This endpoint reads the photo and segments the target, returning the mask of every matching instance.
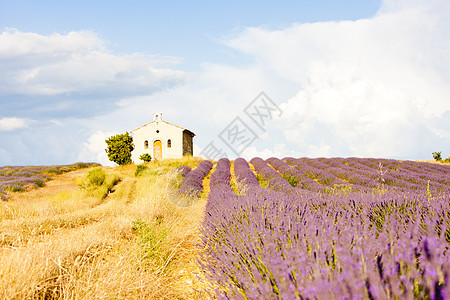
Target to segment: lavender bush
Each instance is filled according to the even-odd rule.
[[[205,160],[199,163],[197,168],[191,171],[184,177],[178,192],[180,194],[198,196],[200,196],[200,194],[203,190],[203,180],[206,175],[208,175],[213,165],[211,161]]]
[[[250,160],[250,162],[254,167],[256,172],[261,175],[264,180],[268,182],[268,188],[279,191],[288,192],[292,192],[295,190],[286,180],[281,177],[279,173],[270,167],[265,161],[257,157]]]
[[[230,161],[226,158],[221,158],[218,162],[215,170],[212,174],[210,180],[210,192],[208,196],[208,200],[207,204],[206,211],[211,211],[215,209],[216,203],[221,201],[225,198],[230,199],[237,199],[237,195],[232,189],[230,181],[231,177],[230,168]]]
[[[294,167],[324,187],[350,185],[353,191],[371,192],[375,189],[385,189],[401,191],[419,190],[424,191],[429,190],[435,194],[449,193],[450,179],[448,166],[444,166],[433,164],[408,161],[402,161],[382,159],[342,158],[322,158],[316,159],[302,158],[298,159],[290,158],[285,158],[284,161],[290,166]],[[278,170],[281,174],[284,170]]]
[[[280,173],[282,177],[286,179],[292,185],[296,187],[314,191],[325,191],[324,187],[306,175],[307,172],[302,172],[290,166],[281,160],[273,157],[266,160],[272,167]]]
[[[74,163],[76,164],[66,165],[42,166],[10,166],[0,167],[0,196],[2,200],[7,200],[7,192],[20,192],[32,188],[44,187],[46,182],[52,179],[52,175],[61,174],[63,173],[93,166],[97,166],[100,164],[92,163]]]
[[[234,161],[234,173],[239,186],[239,193],[242,195],[251,196],[278,197],[283,196],[283,198],[286,194],[282,192],[279,192],[269,188],[264,188],[259,184],[258,180],[245,159],[239,158]],[[271,180],[271,178],[279,182],[279,181],[284,180],[278,175],[273,178],[271,177],[265,177]],[[269,183],[271,188],[275,187],[276,190],[279,185]],[[264,168],[270,172],[270,173],[276,175],[271,171],[266,168],[271,168],[266,165]],[[290,186],[286,181],[282,184],[285,186]],[[291,193],[294,190],[290,187],[288,187]],[[257,165],[260,162],[254,161]]]
[[[237,182],[243,186],[249,186],[256,187],[254,186],[260,187],[259,183],[255,175],[251,169],[250,168],[246,160],[242,158],[237,158],[234,163],[234,171],[236,179]]]
[[[311,160],[303,161],[300,159],[286,158],[288,159],[284,159],[288,165],[289,165],[304,173],[308,177],[316,181],[323,186],[332,186],[336,184],[344,184],[346,183],[334,175],[326,171],[326,169],[319,169],[307,163]]]
[[[185,177],[191,170],[191,168],[187,166],[183,166],[179,168],[178,167],[177,172],[179,173],[183,176],[181,177]]]
[[[204,275],[211,284],[211,288],[204,291],[204,298],[233,299],[412,299],[446,299],[450,297],[450,260],[448,248],[450,241],[450,205],[447,180],[450,169],[419,163],[372,159],[319,159],[311,160],[301,159],[293,161],[288,158],[286,162],[301,173],[294,172],[275,159],[267,160],[277,171],[261,163],[261,159],[252,159],[256,171],[269,180],[268,189],[261,188],[245,160],[237,159],[234,164],[236,180],[246,184],[248,192],[240,196],[233,193],[228,183],[230,176],[227,159],[220,163],[216,170],[201,231],[199,262]],[[287,193],[292,187],[283,191],[278,184],[270,184],[271,180],[278,181],[286,170],[300,178],[309,172],[319,177],[334,173],[350,182],[352,172],[357,176],[364,176],[358,181],[361,186],[370,182],[368,189],[372,189],[373,181],[380,177],[390,184],[384,193],[351,193],[344,196],[305,191],[301,193]],[[438,183],[437,188],[432,190],[431,186]],[[380,163],[384,168],[380,175]],[[333,169],[344,169],[341,173]],[[316,172],[322,170],[327,173]]]
[[[230,168],[230,161],[226,158],[221,158],[218,162],[215,170],[212,174],[210,180],[210,187],[212,192],[215,192],[219,190],[223,191],[231,194],[235,192],[232,189],[230,181],[231,177]]]

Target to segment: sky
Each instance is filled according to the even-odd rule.
[[[0,0],[0,165],[34,165],[67,164],[79,161],[93,161],[111,165],[105,154],[105,139],[113,135],[130,131],[152,121],[153,113],[162,112],[165,121],[187,128],[195,133],[194,155],[208,158],[207,148],[212,145],[230,158],[241,157],[378,157],[402,159],[431,159],[433,151],[442,151],[443,158],[450,156],[450,22],[450,2],[446,0],[383,0],[257,1],[160,1],[12,1]],[[262,127],[249,111],[256,108],[260,101],[271,104]],[[230,139],[229,131],[243,127],[250,136],[237,148]]]

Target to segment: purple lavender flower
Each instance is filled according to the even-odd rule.
[[[187,166],[183,166],[179,168],[178,167],[177,172],[179,173],[183,176],[181,177],[185,177],[191,170],[191,168]]]
[[[303,180],[303,176],[313,175],[317,181],[335,177],[366,189],[364,193],[352,193],[345,195],[335,195],[305,191],[293,193],[288,189],[271,190],[262,188],[245,160],[237,159],[234,163],[234,173],[237,182],[245,183],[248,192],[238,195],[233,192],[229,184],[231,177],[227,160],[219,161],[216,169],[211,178],[211,191],[202,225],[199,258],[199,264],[206,279],[221,288],[210,292],[212,297],[223,299],[299,299],[372,298],[376,299],[397,298],[421,298],[444,299],[449,298],[450,253],[447,249],[450,241],[450,204],[447,183],[443,180],[450,169],[414,162],[402,162],[391,160],[348,158],[325,159],[298,159],[286,158],[284,164],[274,157],[267,160],[273,169],[260,159],[252,159],[255,170],[269,182],[287,174]],[[381,175],[389,188],[383,193],[369,193],[376,178]],[[425,194],[423,179],[431,184],[440,184],[441,194]],[[380,175],[380,162],[383,168]]]
[[[278,191],[288,192],[292,192],[295,190],[286,180],[281,177],[279,173],[272,168],[263,160],[260,158],[256,157],[252,159],[251,158],[250,162],[254,167],[256,172],[262,176],[264,180],[268,182],[268,188]]]
[[[236,179],[237,182],[243,185],[259,186],[259,183],[255,175],[251,170],[246,160],[242,158],[237,158],[234,162],[234,171]]]
[[[211,161],[205,160],[199,163],[197,168],[191,171],[184,177],[180,187],[178,193],[187,195],[200,196],[200,194],[203,190],[203,180],[206,175],[208,175],[213,165]]]
[[[53,178],[49,174],[59,174],[83,168],[100,165],[95,163],[76,163],[71,165],[55,166],[16,166],[14,167],[10,166],[0,167],[0,189],[1,187],[0,196],[5,201],[7,196],[5,190],[12,192],[19,192],[31,188],[37,188],[45,186],[45,183]]]

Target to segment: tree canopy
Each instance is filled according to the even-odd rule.
[[[119,165],[124,165],[132,163],[131,157],[131,153],[134,149],[133,139],[131,135],[127,132],[124,134],[118,134],[111,137],[105,140],[107,147],[105,150],[108,156],[109,160],[113,161]]]

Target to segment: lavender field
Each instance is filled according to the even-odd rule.
[[[43,187],[47,181],[51,180],[52,176],[80,169],[98,165],[94,163],[76,163],[69,165],[38,166],[8,166],[0,167],[0,198],[5,201],[8,199],[8,192],[22,192],[28,189]]]
[[[450,241],[450,166],[420,162],[383,159],[339,158],[300,158],[268,159],[254,158],[248,162],[241,158],[231,162],[225,158],[218,161],[209,178],[209,193],[198,248],[202,275],[209,283],[202,292],[203,298],[235,299],[450,299],[450,263],[448,246]],[[210,168],[207,162],[185,174],[181,192],[192,191],[198,195]]]

